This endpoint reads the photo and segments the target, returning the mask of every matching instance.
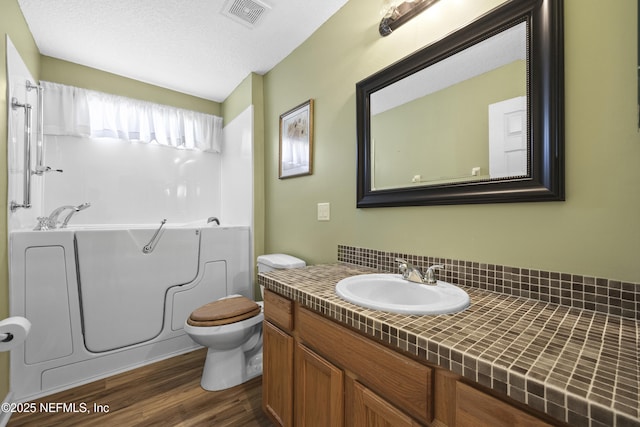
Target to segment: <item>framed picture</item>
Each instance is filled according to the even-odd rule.
[[[279,149],[279,179],[312,174],[313,132],[313,98],[280,115],[279,126],[280,130]]]

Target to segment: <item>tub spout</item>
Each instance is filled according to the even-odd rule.
[[[59,217],[64,211],[68,210],[70,211],[65,218],[61,224],[60,228],[66,228],[69,221],[74,214],[91,206],[91,203],[85,203],[78,206],[64,205],[55,209],[48,217],[44,218],[38,218],[39,222],[35,230],[49,230],[58,228]]]
[[[60,228],[66,228],[68,224],[68,223],[72,217],[76,212],[79,212],[88,208],[91,206],[91,203],[84,203],[80,205],[73,208],[70,212],[65,218]]]

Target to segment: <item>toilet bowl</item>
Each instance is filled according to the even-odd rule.
[[[241,295],[230,295],[205,305],[193,311],[184,324],[184,331],[197,343],[208,348],[200,386],[206,390],[217,391],[236,386],[262,374],[262,323],[264,316],[261,302],[255,302]],[[289,255],[279,254],[258,256],[259,272],[281,269],[304,267],[305,262]]]
[[[240,300],[248,306],[253,303],[258,312],[242,320],[234,321],[237,316],[231,316],[227,318],[220,318],[211,322],[220,324],[209,326],[205,320],[199,324],[193,321],[194,314],[211,304],[207,304],[194,311],[190,317],[185,321],[184,330],[196,343],[208,348],[206,359],[201,380],[201,385],[205,390],[214,391],[226,389],[240,384],[262,374],[262,322],[264,318],[262,311],[262,302],[256,303],[239,295],[230,295],[214,302],[219,308],[224,310],[225,303]],[[232,323],[224,323],[228,320]]]

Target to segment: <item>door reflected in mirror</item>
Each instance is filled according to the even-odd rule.
[[[374,190],[485,180],[528,175],[527,120],[527,22],[522,22],[475,45],[377,91],[370,94],[371,110],[371,185]]]

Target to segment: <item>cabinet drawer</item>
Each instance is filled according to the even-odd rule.
[[[360,382],[380,395],[384,396],[394,405],[421,422],[428,424],[433,420],[433,386],[432,382],[433,370],[428,367],[395,352],[306,309],[300,308],[296,313],[296,328],[300,340],[317,352],[340,367],[355,374]]]
[[[293,319],[293,303],[292,301],[268,290],[264,290],[264,315],[266,319],[286,331],[291,332],[294,326]]]

